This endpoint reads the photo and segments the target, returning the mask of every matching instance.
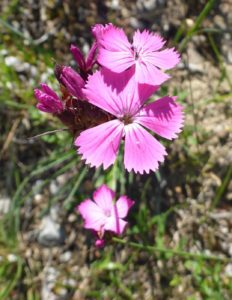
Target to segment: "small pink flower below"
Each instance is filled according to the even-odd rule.
[[[105,242],[103,238],[106,230],[117,235],[119,235],[123,233],[127,223],[124,219],[127,215],[129,210],[134,203],[131,199],[124,195],[119,198],[114,204],[115,193],[109,188],[105,185],[103,185],[94,192],[93,196],[93,200],[89,199],[84,200],[78,207],[77,209],[81,215],[84,220],[84,228],[93,230],[97,234],[98,238],[95,243],[96,247],[100,248],[104,246]]]

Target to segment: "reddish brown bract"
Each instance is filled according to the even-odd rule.
[[[81,131],[88,129],[109,121],[115,119],[115,117],[109,113],[108,113],[97,107],[85,100],[80,100],[72,96],[63,85],[60,85],[60,89],[62,94],[62,99],[64,103],[64,111],[58,115],[58,117],[64,125],[68,127],[71,132],[74,136],[74,138],[78,136]]]

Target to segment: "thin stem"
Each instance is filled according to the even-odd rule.
[[[28,138],[28,140],[33,140],[43,136],[55,133],[65,131],[69,129],[67,128],[60,128],[62,129],[57,129],[49,131],[39,134],[36,135]]]
[[[191,79],[190,72],[188,72],[189,86],[190,94],[190,98],[191,102],[192,112],[194,127],[194,133],[196,140],[197,146],[197,150],[199,154],[199,145],[200,143],[198,133],[198,116],[196,112],[195,106],[195,102],[193,98],[193,94],[192,83]],[[189,57],[187,52],[187,56],[188,64],[189,66]]]
[[[69,194],[67,198],[64,203],[64,206],[68,207],[68,206],[71,202],[73,199],[73,198],[81,183],[85,177],[88,171],[88,168],[85,166],[79,175],[75,184]]]
[[[119,238],[115,237],[113,237],[112,241],[120,244],[127,245],[134,248],[147,251],[150,252],[157,252],[161,253],[170,254],[182,257],[186,259],[192,258],[195,259],[200,259],[212,261],[216,261],[224,263],[232,262],[232,259],[224,257],[220,257],[211,255],[200,254],[187,252],[185,251],[177,250],[168,248],[158,247],[140,244],[133,242],[128,242]]]
[[[185,48],[188,42],[194,34],[199,28],[201,25],[203,21],[207,16],[210,11],[213,7],[216,2],[216,0],[209,0],[197,18],[193,26],[190,28],[185,37],[181,43],[179,49],[181,52]],[[179,36],[178,37],[179,39]]]
[[[222,73],[225,77],[231,89],[232,89],[232,83],[229,76],[226,68],[224,64],[224,62],[220,53],[217,47],[213,37],[212,34],[208,33],[208,38],[214,53],[218,61],[219,65],[220,68]]]
[[[211,210],[215,208],[219,203],[232,177],[232,165],[230,165],[227,170],[226,175],[224,178],[222,183],[218,188],[216,192],[216,194],[212,202],[211,209]]]

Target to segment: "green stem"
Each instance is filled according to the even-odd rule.
[[[221,55],[213,38],[212,34],[208,33],[208,38],[214,53],[218,61],[219,65],[220,68],[222,73],[225,77],[231,89],[232,89],[232,83],[230,79],[230,76],[229,76],[223,61],[223,59]]]
[[[79,175],[75,184],[71,190],[67,198],[64,203],[64,206],[68,208],[73,199],[74,196],[80,185],[88,171],[88,168],[85,166]]]
[[[193,26],[190,28],[185,37],[181,43],[179,48],[180,52],[185,48],[188,42],[194,34],[197,31],[208,14],[213,7],[216,2],[216,0],[209,0],[197,18]],[[178,37],[179,39],[179,36]]]
[[[117,179],[118,171],[118,164],[117,160],[116,160],[111,169],[109,172],[108,177],[109,181],[108,182],[108,186],[114,191],[116,191],[117,187],[117,181],[118,177]]]
[[[232,259],[224,257],[213,256],[209,255],[193,253],[188,252],[184,251],[158,247],[140,244],[133,242],[128,242],[119,238],[115,237],[113,237],[113,241],[120,244],[127,245],[134,248],[147,251],[150,252],[157,252],[166,254],[170,254],[182,257],[186,259],[192,258],[195,259],[200,259],[212,261],[216,261],[224,263],[232,262]]]
[[[227,170],[227,172],[225,178],[224,178],[222,183],[218,188],[216,192],[216,194],[212,202],[211,209],[211,210],[216,207],[219,203],[221,198],[225,191],[231,179],[232,175],[232,165],[230,165]]]

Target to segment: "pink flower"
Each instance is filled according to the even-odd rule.
[[[102,30],[95,30],[96,32],[99,50],[98,59],[99,64],[117,73],[121,73],[129,68],[134,68],[136,81],[140,83],[145,83],[151,85],[159,85],[171,77],[161,70],[167,70],[173,68],[180,60],[179,55],[173,48],[169,48],[162,50],[165,42],[160,36],[146,30],[140,32],[138,29],[134,34],[132,43],[129,42],[128,39],[123,30],[114,26],[107,26],[107,24],[103,33]]]
[[[151,170],[155,171],[163,160],[166,153],[165,148],[149,133],[144,128],[144,127],[165,138],[170,140],[177,137],[177,133],[181,131],[183,120],[182,107],[176,103],[176,97],[165,97],[145,105],[146,101],[158,87],[135,83],[134,77],[130,73],[134,70],[129,70],[120,74],[116,74],[105,69],[90,76],[86,86],[85,94],[89,102],[115,116],[115,119],[109,121],[95,127],[83,131],[75,141],[75,145],[79,147],[78,151],[90,166],[99,167],[102,163],[104,170],[113,164],[116,158],[121,140],[125,140],[124,151],[124,160],[125,168],[129,171],[133,170],[142,174]],[[110,85],[104,81],[105,78],[114,85]]]
[[[105,231],[109,231],[117,235],[122,234],[127,224],[127,222],[123,220],[127,215],[129,210],[134,203],[133,201],[126,196],[121,196],[114,204],[115,193],[109,188],[105,185],[103,185],[94,192],[93,197],[94,201],[87,199],[80,204],[77,209],[81,215],[84,220],[84,228],[94,230],[97,234],[99,238],[96,242],[96,246],[101,247],[105,244],[103,238]]]
[[[36,89],[34,90],[34,94],[36,98],[38,101],[37,108],[42,111],[44,112],[56,114],[60,114],[63,110],[63,103],[55,92],[45,84],[43,83],[41,83],[41,91],[40,89]]]

